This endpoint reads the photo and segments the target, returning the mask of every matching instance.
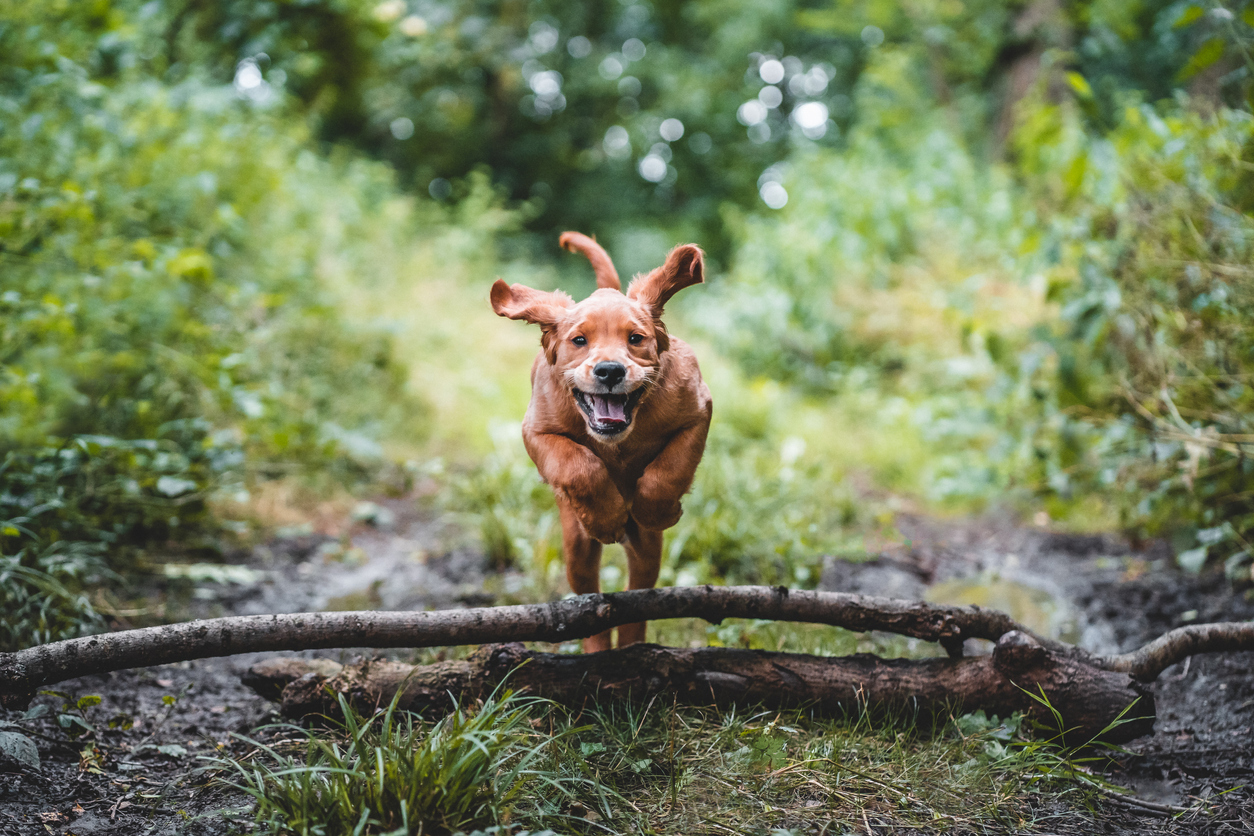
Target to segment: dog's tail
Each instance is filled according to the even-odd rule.
[[[607,252],[593,239],[581,233],[571,231],[567,231],[560,236],[559,243],[563,248],[571,252],[582,253],[589,261],[593,267],[598,287],[621,290],[621,284],[616,270]]]

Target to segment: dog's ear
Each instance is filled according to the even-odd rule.
[[[685,244],[677,247],[671,251],[663,265],[644,276],[634,279],[629,288],[627,295],[650,309],[654,317],[658,318],[662,315],[665,304],[679,291],[689,286],[704,282],[704,262],[702,249],[693,244]]]
[[[519,284],[509,285],[498,278],[492,287],[490,297],[493,309],[499,316],[539,325],[542,331],[542,345],[549,363],[556,364],[557,344],[555,334],[557,326],[573,303],[570,296],[559,291],[549,292],[541,291]]]

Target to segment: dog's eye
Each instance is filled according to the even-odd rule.
[[[642,343],[644,339],[643,335],[638,333],[634,333],[629,336],[629,344],[634,345],[638,345]]]
[[[577,336],[572,339],[572,342],[577,346],[585,346],[587,343],[586,337],[582,336]]]

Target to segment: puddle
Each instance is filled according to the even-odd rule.
[[[924,598],[931,603],[964,606],[973,605],[1005,612],[1017,621],[1040,635],[1072,643],[1078,641],[1080,633],[1075,616],[1066,603],[1045,591],[1014,580],[1007,579],[994,574],[984,574],[979,576],[955,579],[937,583],[927,588]]]

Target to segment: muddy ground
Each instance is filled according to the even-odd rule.
[[[246,814],[248,799],[238,792],[206,786],[209,758],[246,749],[232,734],[247,735],[278,718],[272,705],[241,686],[239,676],[258,657],[236,656],[77,679],[55,687],[63,695],[40,695],[28,713],[0,713],[0,728],[19,729],[37,741],[41,768],[0,772],[0,835],[219,834],[234,832],[229,813]],[[821,587],[1002,608],[1034,627],[1103,653],[1129,650],[1181,624],[1254,618],[1254,604],[1218,576],[1190,577],[1176,573],[1166,550],[1134,551],[1117,538],[1053,533],[992,516],[958,523],[910,516],[897,520],[902,540],[885,544],[880,556],[864,565],[828,560]],[[329,609],[450,607],[492,603],[485,589],[510,590],[521,578],[491,574],[480,554],[443,545],[451,541],[446,521],[393,500],[368,510],[343,540],[296,531],[237,557],[229,570],[198,569],[151,582],[168,618]],[[1155,735],[1137,740],[1108,769],[1109,780],[1134,789],[1142,805],[1114,799],[1103,802],[1094,822],[1067,833],[1254,833],[1254,652],[1197,658],[1167,670],[1153,686],[1158,713]],[[343,662],[370,651],[351,649],[319,653]],[[99,695],[100,704],[71,707],[80,697]],[[1169,807],[1189,807],[1191,812],[1172,817]]]

